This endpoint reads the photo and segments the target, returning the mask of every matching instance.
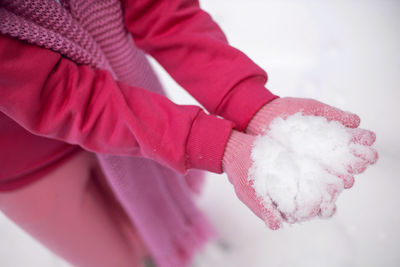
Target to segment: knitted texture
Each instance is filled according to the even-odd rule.
[[[278,210],[273,206],[263,202],[259,197],[257,197],[251,181],[248,178],[248,172],[252,164],[252,161],[250,157],[252,148],[255,138],[254,136],[235,131],[233,131],[226,147],[226,148],[223,160],[223,164],[224,172],[226,172],[229,180],[234,187],[236,194],[241,201],[260,218],[266,223],[268,227],[275,230],[280,228],[282,222],[282,218]]]
[[[158,93],[163,93],[162,87],[147,61],[143,52],[136,48],[131,36],[124,26],[121,4],[118,0],[95,1],[77,0],[65,1],[62,3],[68,6],[72,15],[86,31],[91,36],[92,36],[98,45],[105,54],[110,65],[115,73],[116,79],[128,84],[142,87]]]
[[[110,71],[116,79],[133,86],[145,88],[154,92],[163,93],[162,87],[142,51],[136,48],[130,35],[123,24],[121,4],[118,0],[81,0],[61,1],[61,5],[52,0],[3,0],[0,9],[0,32],[30,43],[50,49],[57,52],[79,64],[85,64]],[[194,204],[188,187],[182,183],[183,177],[150,160],[131,157],[108,156],[97,154],[98,159],[110,185],[132,222],[137,228],[159,267],[173,267],[186,266],[191,260],[194,253],[214,234],[214,230]]]
[[[277,117],[286,117],[294,114],[298,112],[302,112],[305,115],[323,116],[329,120],[333,120],[338,121],[347,127],[356,128],[360,125],[360,118],[355,114],[346,112],[312,99],[286,97],[284,98],[277,98],[266,104],[259,110],[251,120],[246,128],[246,132],[255,135],[263,133],[263,131],[268,130],[268,126],[271,122],[271,121]]]
[[[49,1],[41,0],[37,1],[11,0],[5,0],[0,7],[0,32],[30,43],[47,48],[60,53],[79,64],[86,64],[95,67],[102,68],[112,71],[103,52],[98,44],[94,40],[77,22],[67,11],[54,1]]]

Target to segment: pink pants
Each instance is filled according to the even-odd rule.
[[[0,193],[0,210],[13,221],[32,236],[51,250],[75,266],[106,267],[128,267],[144,266],[143,260],[148,256],[146,248],[134,228],[129,222],[125,214],[107,186],[104,176],[93,154],[82,151],[55,170],[38,181],[18,190]]]

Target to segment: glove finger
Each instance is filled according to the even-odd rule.
[[[261,218],[266,224],[270,229],[275,230],[279,229],[282,225],[282,223],[284,219],[281,214],[277,209],[275,204],[274,203],[262,202],[260,201],[262,208],[261,206],[262,213],[261,211],[262,216]]]
[[[324,194],[320,183],[310,180],[306,182],[298,182],[298,191],[294,199],[296,207],[294,212],[291,212],[291,222],[298,222],[310,220],[318,215],[320,211],[322,202],[326,199],[330,199],[330,194]],[[336,177],[332,175],[332,179],[337,179]]]
[[[332,217],[335,213],[336,211],[336,207],[335,203],[337,199],[337,198],[342,191],[342,188],[340,188],[336,185],[327,185],[326,189],[329,196],[326,196],[326,199],[323,200],[320,207],[320,211],[318,215],[321,218],[328,218]]]
[[[320,211],[318,215],[320,218],[327,219],[333,216],[336,212],[337,208],[335,203],[327,203],[323,205],[322,204]]]
[[[325,170],[329,173],[336,176],[343,181],[344,188],[347,189],[351,188],[354,184],[354,176],[348,173],[344,173],[336,171],[332,169],[326,168]]]
[[[306,221],[311,219],[317,216],[320,212],[321,201],[318,201],[318,203],[306,203],[302,204],[298,203],[298,207],[297,205],[296,210],[293,214],[289,215],[290,219],[289,221],[292,223]]]
[[[355,157],[353,161],[346,166],[346,169],[348,173],[352,175],[357,174],[364,172],[369,164],[368,161],[362,159],[357,157]]]
[[[262,198],[257,196],[255,191],[252,185],[252,181],[249,181],[245,183],[240,183],[234,186],[236,194],[241,201],[257,216],[264,221],[269,228],[273,230],[279,229],[282,225],[283,219],[280,213],[270,198]]]
[[[320,195],[319,201],[313,201],[311,202],[307,201],[304,203],[298,205],[297,210],[294,217],[299,221],[304,221],[309,220],[317,216],[324,218],[329,218],[335,213],[336,209],[335,202],[339,194],[342,192],[343,188],[342,186],[335,184],[327,184],[326,187],[326,191]]]
[[[324,117],[329,121],[337,121],[344,125],[345,126],[351,128],[356,128],[358,127],[360,123],[360,119],[358,115],[338,109],[334,107],[330,106],[318,101],[314,101],[310,109],[310,113],[314,113],[309,115],[321,116]]]
[[[355,144],[359,144],[365,146],[370,146],[375,142],[376,138],[376,136],[374,132],[367,130],[359,128],[353,128],[355,129],[353,129],[351,128],[346,130],[352,135],[351,143]]]
[[[378,153],[374,148],[366,146],[358,145],[353,145],[351,146],[350,147],[351,153],[356,157],[363,160],[364,161],[371,165],[376,163],[379,157]]]
[[[354,184],[355,181],[354,176],[348,173],[344,174],[336,174],[338,177],[339,178],[343,180],[344,184],[344,188],[347,189],[351,188]]]

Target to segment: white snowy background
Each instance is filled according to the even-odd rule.
[[[337,203],[338,211],[332,219],[307,222],[300,225],[287,226],[279,231],[271,231],[236,198],[232,187],[223,175],[209,175],[203,196],[199,199],[199,203],[220,231],[223,246],[209,246],[197,259],[197,266],[258,267],[270,266],[289,267],[303,266],[308,267],[378,266],[383,267],[400,266],[400,142],[398,138],[400,134],[400,0],[394,0],[258,0],[202,0],[202,5],[222,27],[232,44],[243,51],[269,73],[268,89],[281,96],[310,97],[358,114],[362,120],[361,127],[373,130],[377,135],[376,147],[380,156],[379,162],[357,177],[353,188],[344,192]],[[69,265],[52,254],[18,228],[0,213],[0,267],[65,267]],[[163,70],[153,62],[172,100],[180,104],[191,104],[195,103]]]

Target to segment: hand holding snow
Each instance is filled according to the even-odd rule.
[[[337,121],[328,121],[325,117],[305,116],[298,113],[285,119],[277,118],[269,125],[269,130],[265,131],[265,135],[259,135],[254,142],[251,157],[253,163],[248,174],[257,195],[263,199],[265,206],[273,205],[278,209],[285,220],[290,223],[305,221],[317,216],[325,218],[330,217],[335,211],[335,201],[344,188],[348,188],[352,186],[354,180],[353,175],[363,172],[367,166],[376,162],[378,153],[370,147],[375,139],[374,133],[366,130],[347,128]]]

